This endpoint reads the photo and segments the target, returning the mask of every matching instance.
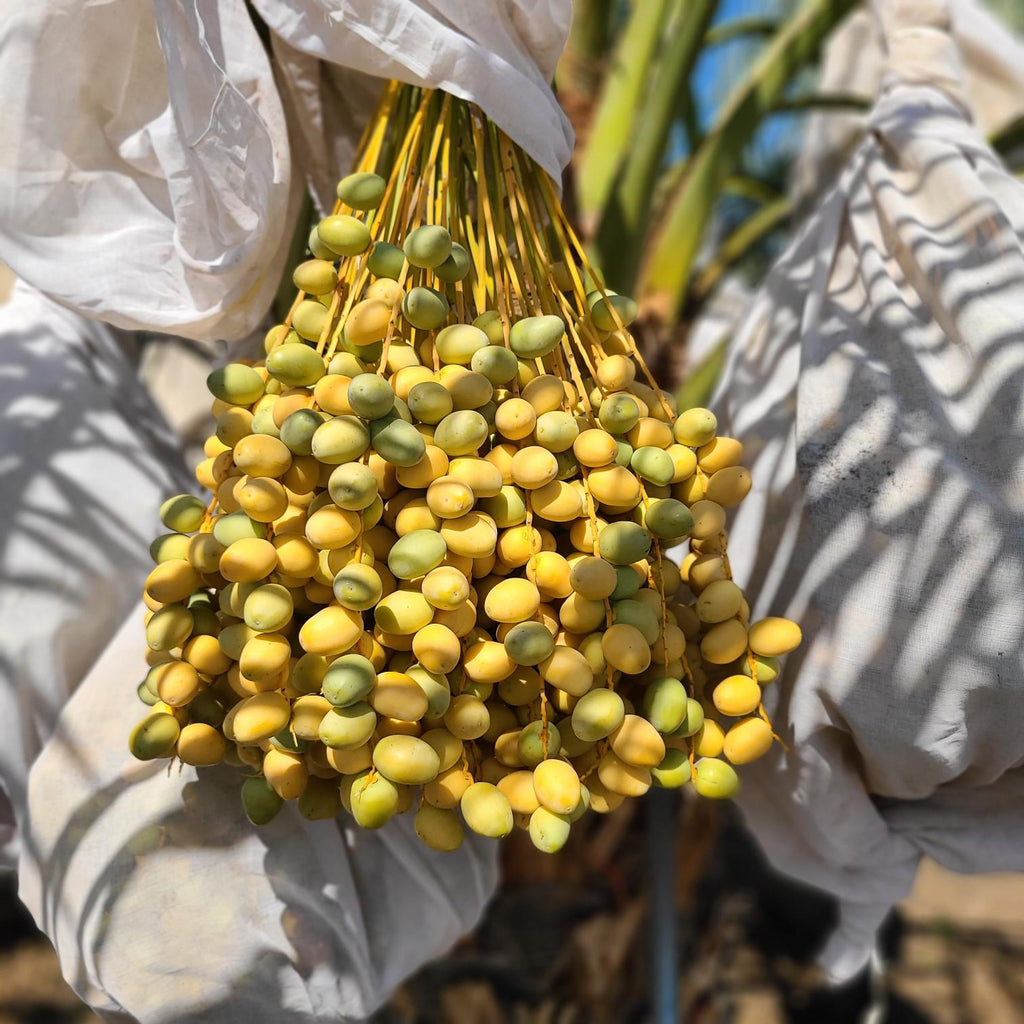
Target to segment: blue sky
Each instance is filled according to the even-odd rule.
[[[715,47],[698,60],[693,82],[696,105],[701,126],[707,128],[713,121],[718,108],[764,44],[763,38],[735,39]],[[752,143],[750,154],[753,164],[771,160],[782,152],[794,150],[799,142],[800,116],[786,113],[768,117]],[[714,23],[728,22],[736,18],[753,16],[782,18],[798,5],[792,0],[721,0]],[[679,141],[680,150],[674,156],[681,155],[684,140],[680,134]]]

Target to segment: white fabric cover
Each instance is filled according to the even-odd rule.
[[[6,789],[9,805],[0,809],[0,867],[13,868],[19,849],[9,804],[24,825],[28,770],[54,730],[65,703],[138,601],[138,584],[149,570],[148,544],[161,528],[156,512],[165,496],[187,487],[189,479],[172,437],[138,382],[125,339],[106,326],[86,321],[49,301],[19,282],[0,311],[0,620],[0,806]],[[129,679],[139,672],[139,662],[124,665]]]
[[[165,331],[207,342],[245,337],[261,320],[277,287],[304,186],[325,209],[387,76],[439,87],[475,101],[557,178],[571,151],[571,132],[548,87],[572,14],[568,0],[433,4],[425,0],[293,0],[258,5],[270,26],[277,77],[243,0],[202,0],[188,4],[0,0],[0,257],[25,281],[0,311],[2,452],[0,459],[0,866],[18,866],[21,896],[57,948],[64,972],[79,993],[110,1019],[144,1021],[335,1021],[368,1015],[401,979],[473,926],[496,883],[496,844],[471,836],[457,855],[433,854],[413,836],[408,818],[372,835],[331,822],[307,823],[289,807],[262,833],[241,815],[237,774],[216,768],[197,786],[192,768],[170,777],[127,756],[126,735],[143,708],[133,696],[144,661],[138,595],[162,497],[191,486],[173,439],[137,380],[131,339],[77,314],[125,328]]]
[[[470,836],[461,851],[447,856],[426,849],[414,834],[408,816],[373,834],[332,821],[306,822],[291,805],[262,831],[248,824],[241,809],[238,772],[229,768],[167,770],[167,762],[139,764],[127,752],[127,734],[146,709],[135,696],[145,654],[139,587],[149,567],[148,543],[161,530],[156,512],[162,498],[189,485],[171,435],[138,382],[128,337],[68,312],[19,282],[9,303],[0,307],[0,435],[0,622],[0,868],[17,866],[20,896],[58,950],[63,972],[79,994],[112,1021],[223,1023],[360,1020],[375,1008],[403,978],[474,926],[497,881],[496,842]]]
[[[271,824],[257,830],[241,811],[237,769],[167,770],[167,762],[140,764],[126,753],[125,736],[140,715],[132,694],[146,645],[139,632],[140,604],[63,709],[54,735],[33,767],[29,784],[30,840],[19,865],[20,895],[58,949],[64,975],[99,1012],[124,1014],[144,1024],[187,1021],[214,1024],[362,1020],[410,973],[473,928],[496,883],[496,841],[470,835],[460,850],[449,855],[427,850],[415,835],[409,814],[373,833],[336,820],[307,822],[288,804]]]
[[[835,188],[767,279],[734,343],[716,399],[722,432],[742,439],[755,488],[735,516],[730,553],[736,578],[757,598],[753,616],[784,614],[803,624],[805,644],[787,658],[782,684],[767,691],[774,724],[791,747],[742,772],[744,814],[777,867],[839,896],[842,920],[823,957],[834,978],[848,977],[865,963],[878,924],[892,904],[907,893],[922,853],[957,871],[1024,870],[1024,615],[1024,185],[1008,174],[969,121],[958,84],[956,54],[940,2],[882,2],[890,66],[866,136]]]
[[[442,87],[475,101],[557,179],[571,152],[572,133],[548,86],[571,21],[570,0],[464,0],[437,5],[429,0],[276,0],[256,5],[270,26],[281,77],[280,84],[243,0],[199,0],[191,4],[93,0],[0,0],[0,224],[0,258],[23,279],[72,309],[124,328],[161,330],[205,341],[245,336],[263,317],[280,279],[303,185],[310,180],[322,205],[351,158],[357,129],[364,125],[383,77]]]
[[[352,88],[358,88],[359,72],[442,89],[477,104],[558,181],[572,154],[573,137],[569,122],[549,87],[571,23],[570,0],[445,0],[286,0],[255,0],[254,5],[271,29],[278,60],[290,55],[284,66],[289,92],[311,102],[308,114],[294,125],[317,153],[325,144],[328,158],[335,134],[330,121],[353,116]],[[327,168],[327,176],[314,178],[315,189],[325,207],[332,201],[339,161],[336,155]]]
[[[1016,35],[979,0],[947,0],[951,35],[963,72],[963,88],[974,122],[985,138],[1024,114],[1024,39]],[[842,93],[871,97],[877,94],[886,65],[885,38],[880,20],[867,8],[855,11],[826,39],[817,88],[824,93]],[[832,109],[813,113],[808,120],[801,149],[791,174],[792,191],[798,200],[809,201],[819,198],[824,189],[831,186],[865,127],[867,118],[864,113]]]
[[[163,330],[202,339],[243,334],[259,320],[277,288],[302,184],[293,177],[284,115],[267,58],[242,0],[181,5],[129,0],[122,3],[0,0],[0,92],[5,98],[0,119],[5,143],[0,149],[0,257],[22,278],[67,306],[120,327]]]

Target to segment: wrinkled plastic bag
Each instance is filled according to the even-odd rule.
[[[282,80],[276,81],[267,52],[243,0],[205,0],[188,6],[129,0],[120,3],[0,0],[0,129],[0,258],[25,280],[67,307],[123,328],[160,330],[206,341],[244,336],[259,323],[277,288],[304,185],[309,181],[323,207],[348,162],[384,77],[441,87],[474,101],[557,179],[571,152],[571,131],[548,86],[572,16],[569,0],[509,0],[484,4],[468,0],[436,6],[427,0],[287,0],[255,4],[269,26]]]
[[[730,554],[735,575],[758,598],[752,615],[783,614],[803,624],[804,645],[788,657],[781,686],[768,689],[766,704],[789,751],[777,747],[765,762],[742,774],[742,812],[778,868],[838,895],[842,919],[822,958],[834,978],[847,978],[865,963],[881,918],[908,892],[922,853],[961,873],[1024,868],[1024,616],[1024,228],[1024,186],[1007,172],[970,122],[943,5],[935,0],[879,3],[890,67],[866,137],[834,189],[771,273],[734,341],[714,405],[724,432],[742,439],[755,487],[735,517]]]
[[[430,851],[415,837],[409,815],[372,834],[336,820],[308,822],[290,804],[263,830],[250,825],[242,812],[237,769],[203,769],[136,762],[127,752],[127,735],[144,710],[134,693],[146,661],[139,588],[149,567],[148,542],[160,529],[156,511],[163,497],[188,485],[171,435],[136,378],[134,339],[74,315],[20,284],[0,313],[0,420],[5,447],[0,473],[0,619],[4,624],[0,670],[0,864],[18,868],[19,894],[57,950],[65,976],[83,998],[112,1020],[154,1022],[336,1021],[367,1016],[417,966],[440,953],[475,924],[497,881],[496,842],[471,835],[454,855]]]

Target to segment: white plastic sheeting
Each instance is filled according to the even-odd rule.
[[[279,63],[280,83],[243,0],[199,0],[194,4],[52,0],[29,4],[0,0],[0,132],[0,257],[22,278],[67,307],[123,328],[159,330],[201,340],[242,337],[260,321],[277,289],[303,185],[309,180],[322,204],[338,176],[347,171],[356,132],[370,114],[375,82],[391,77],[446,89],[476,102],[556,178],[571,153],[571,131],[548,86],[572,16],[569,0],[432,3],[428,0],[283,0],[256,5],[269,25]]]
[[[80,995],[111,1020],[153,1022],[335,1021],[364,1018],[410,973],[473,927],[497,881],[496,842],[471,836],[455,855],[431,852],[414,836],[408,816],[373,834],[332,821],[308,822],[290,804],[263,830],[250,826],[241,809],[237,769],[167,769],[167,762],[141,764],[128,755],[126,737],[145,709],[134,694],[146,662],[139,589],[148,567],[148,543],[161,530],[156,511],[163,497],[189,486],[171,436],[137,379],[130,338],[68,312],[21,284],[0,311],[0,429],[5,445],[0,467],[0,682],[0,867],[17,866],[20,896],[57,949],[63,972]]]
[[[838,895],[843,915],[823,961],[837,979],[853,974],[866,960],[878,925],[893,903],[908,892],[922,853],[957,871],[1024,870],[1024,710],[1024,320],[1024,185],[1007,173],[969,120],[944,6],[936,0],[880,1],[889,68],[864,141],[805,229],[771,273],[737,336],[714,404],[724,431],[743,440],[755,488],[735,517],[730,553],[736,578],[757,598],[754,616],[781,613],[802,622],[805,640],[767,701],[777,729],[792,748],[743,773],[742,810],[777,867]]]

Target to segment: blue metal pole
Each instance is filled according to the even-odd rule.
[[[678,933],[676,911],[675,856],[676,816],[679,805],[677,792],[654,787],[647,797],[648,831],[648,851],[650,916],[652,1024],[683,1024],[678,999]]]

